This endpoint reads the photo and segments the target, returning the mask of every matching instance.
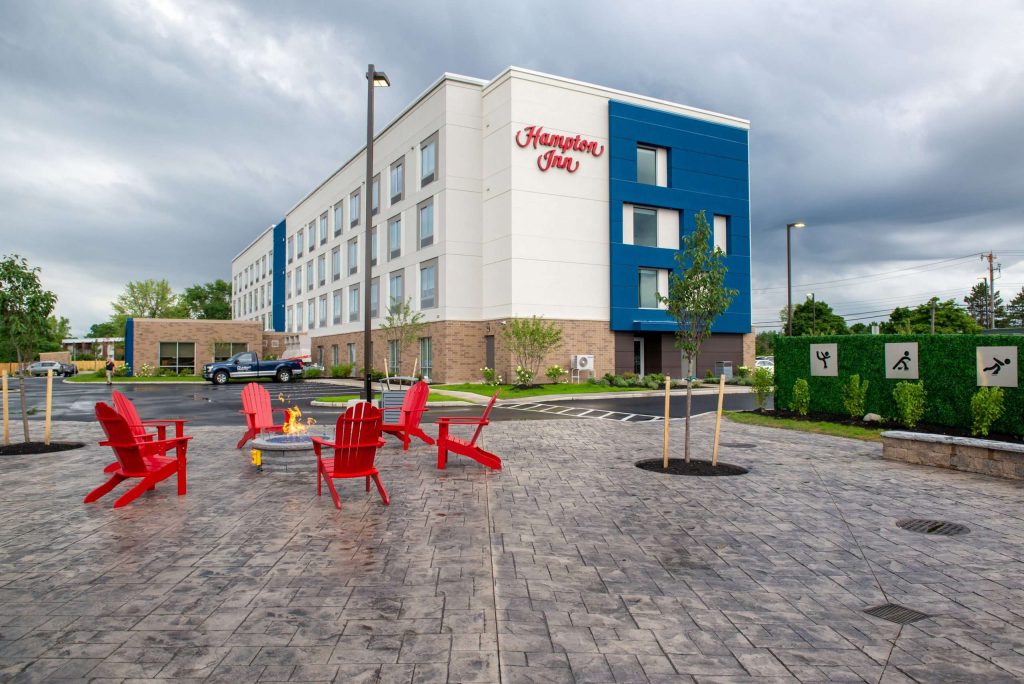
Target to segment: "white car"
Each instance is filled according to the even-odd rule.
[[[773,372],[774,372],[774,360],[767,358],[756,359],[755,368],[765,368]]]
[[[61,363],[56,361],[40,361],[32,363],[28,367],[28,373],[33,376],[46,376],[48,371],[52,370],[54,376],[61,376],[63,372]]]

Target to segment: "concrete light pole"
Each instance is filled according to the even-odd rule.
[[[373,401],[371,371],[372,366],[371,349],[371,320],[370,316],[371,298],[371,250],[373,154],[374,88],[391,86],[389,80],[385,73],[376,71],[373,64],[369,64],[366,74],[368,85],[367,134],[366,155],[366,178],[364,191],[366,195],[364,258],[365,269],[364,286],[364,389],[366,401]]]
[[[786,241],[787,249],[787,336],[792,336],[792,289],[791,266],[791,229],[796,228],[805,228],[804,222],[787,223]]]

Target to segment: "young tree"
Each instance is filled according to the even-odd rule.
[[[1011,327],[1024,327],[1024,286],[1020,291],[1010,302],[1007,308],[1008,324]]]
[[[212,282],[195,285],[186,289],[180,299],[181,306],[189,318],[198,319],[212,319],[227,320],[231,319],[231,284],[220,278]]]
[[[177,318],[184,317],[186,313],[181,305],[179,297],[173,292],[167,279],[151,280],[128,282],[124,291],[112,304],[115,313],[111,319],[117,329],[123,330],[125,321],[129,317],[152,318]]]
[[[546,355],[561,345],[562,332],[556,323],[534,316],[530,318],[517,318],[508,320],[501,329],[501,337],[509,349],[514,362],[528,373],[530,378],[536,378],[541,363]]]
[[[24,374],[24,366],[33,359],[35,346],[48,335],[48,322],[56,302],[56,294],[43,289],[39,277],[39,267],[30,268],[26,259],[17,255],[9,255],[0,260],[0,337],[9,340],[14,348],[17,361],[22,370],[20,381],[20,399],[25,443],[30,441]]]
[[[969,314],[958,306],[954,300],[939,301],[937,297],[912,309],[908,307],[897,307],[890,313],[889,321],[881,323],[881,332],[887,334],[929,334],[931,329],[932,308],[934,304],[935,334],[950,334],[977,333],[982,329]]]
[[[422,322],[424,317],[422,313],[412,309],[411,298],[405,301],[393,301],[389,307],[381,328],[387,341],[397,341],[399,352],[398,356],[399,364],[404,356],[405,349],[418,340],[426,323]],[[399,375],[399,369],[395,367],[394,372]]]
[[[819,299],[814,300],[808,299],[793,306],[793,319],[792,332],[793,336],[820,335],[844,335],[849,334],[849,330],[843,317],[834,313],[833,309],[824,301]],[[786,326],[787,311],[784,307],[780,313],[784,330]]]
[[[755,339],[755,354],[758,356],[774,356],[775,341],[780,337],[779,331],[772,330],[762,331],[757,333]]]
[[[995,300],[994,304],[995,316],[995,325],[991,325],[991,313],[992,303],[990,299],[988,282],[983,280],[975,284],[971,291],[964,299],[968,312],[981,328],[986,329],[993,327],[1006,327],[1006,314],[1003,301],[999,291],[995,291]]]
[[[696,230],[683,238],[684,249],[675,256],[678,269],[671,273],[668,296],[659,295],[659,300],[667,305],[668,312],[677,322],[676,340],[675,345],[685,354],[690,369],[694,369],[702,343],[710,333],[714,320],[727,310],[738,290],[725,287],[727,268],[725,264],[725,255],[719,247],[712,248],[712,232],[703,210],[696,215]],[[692,384],[688,382],[685,427],[684,455],[686,463],[690,462],[690,423],[692,404]]]

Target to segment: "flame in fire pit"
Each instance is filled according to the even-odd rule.
[[[300,435],[306,433],[308,426],[316,425],[316,421],[313,417],[308,417],[303,425],[302,417],[302,413],[298,406],[294,406],[286,411],[286,419],[282,429],[283,433],[289,435]]]

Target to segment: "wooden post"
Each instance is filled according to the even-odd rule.
[[[50,445],[51,425],[52,390],[53,378],[53,372],[51,368],[47,373],[45,413],[44,444]]]
[[[720,377],[718,403],[715,430],[712,463],[713,467],[717,466],[717,462],[719,443],[721,421],[723,408],[725,381],[725,377],[723,373]]]
[[[7,370],[2,370],[2,403],[3,425],[3,442],[4,446],[9,445],[9,413],[8,390],[8,375]]]
[[[670,410],[670,395],[671,377],[666,377],[665,385],[664,418],[663,456],[663,468],[668,470],[669,464],[669,426]]]

